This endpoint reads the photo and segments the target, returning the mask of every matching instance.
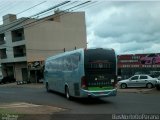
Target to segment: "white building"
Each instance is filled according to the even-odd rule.
[[[47,57],[66,51],[71,50],[78,48],[87,48],[86,41],[86,33],[85,16],[85,12],[74,12],[72,13],[68,13],[64,15],[60,15],[54,14],[50,16],[46,17],[42,19],[33,19],[23,18],[17,19],[16,15],[10,14],[3,16],[3,25],[0,26],[0,60],[2,67],[3,76],[10,76],[14,77],[18,81],[25,80],[30,80],[31,82],[35,82],[41,73],[43,62]]]

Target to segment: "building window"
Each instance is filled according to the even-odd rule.
[[[12,31],[12,42],[14,42],[24,40],[24,29],[23,28],[16,30]]]
[[[5,34],[3,33],[4,34],[0,34],[0,45],[5,44]]]
[[[26,49],[25,45],[20,45],[22,46],[17,46],[13,48],[14,52],[14,57],[22,57],[26,56]]]
[[[0,58],[2,59],[6,59],[7,58],[6,49],[5,47],[4,49],[0,49]]]

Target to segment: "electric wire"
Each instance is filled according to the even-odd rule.
[[[16,2],[12,4],[10,4],[10,5],[6,7],[7,8],[1,11],[0,12],[1,13],[2,13],[6,11],[15,7],[17,7],[15,6],[19,3]]]
[[[33,6],[31,6],[31,7],[24,10],[16,14],[17,15],[18,15],[25,12],[38,6],[46,2],[47,1],[42,1],[44,2],[41,2]],[[12,21],[14,22],[4,25],[3,24],[0,28],[3,27],[5,27],[14,23],[18,21]],[[1,22],[5,20],[6,20],[10,19],[8,18],[5,19],[0,21]]]
[[[63,11],[60,11],[60,12],[54,14],[55,15],[55,17],[53,18],[59,17],[66,14],[72,14],[72,13],[68,13],[68,11],[72,9],[88,3],[92,1],[87,1],[74,6],[69,8]],[[39,23],[46,22],[46,21],[44,21],[44,18],[38,19],[34,21],[23,25],[23,27],[28,28],[28,27],[32,27],[28,25],[32,25],[33,26],[33,25],[36,25],[36,22],[38,25]],[[20,23],[23,23],[25,20]],[[22,28],[22,26],[19,27],[19,28]],[[8,30],[14,27],[9,28]],[[41,22],[39,22],[40,20]],[[56,15],[58,15],[56,16]],[[34,24],[33,24],[34,23]],[[18,29],[18,28],[17,28]]]
[[[27,49],[25,50],[32,51],[63,51],[63,49],[57,49],[59,50],[55,49],[53,50],[49,50],[35,49]],[[67,11],[71,9],[76,7],[81,6],[80,8],[82,8],[81,4],[82,5],[83,5],[87,3],[90,1],[86,1],[88,2],[85,2],[75,6],[68,9],[67,10]],[[5,47],[4,49],[5,49],[7,48],[6,47],[10,47],[8,46],[3,46]],[[38,14],[40,14],[39,12]],[[13,48],[12,46],[11,48]],[[2,48],[0,48],[2,49],[4,48]],[[7,51],[9,51],[8,49]],[[86,7],[87,6],[85,6],[85,7]],[[47,11],[46,10],[46,12],[47,12]],[[73,51],[73,48],[72,49]],[[11,49],[11,51],[12,51],[12,50]],[[83,7],[84,7],[84,6],[83,6]]]
[[[37,15],[44,13],[45,11],[53,9],[58,8],[58,7],[68,3],[69,2],[71,1],[66,1],[64,2],[63,2],[59,4],[47,9],[48,10],[44,10],[40,12],[30,16],[30,17],[23,19],[24,20],[20,19],[23,20],[21,22],[17,21],[10,23],[6,25],[2,25],[0,28],[5,28],[3,27],[9,26],[9,27],[9,28],[4,29],[0,31],[1,33],[10,29],[17,26],[18,25],[28,20],[29,20],[35,16],[39,16]],[[12,25],[14,26],[10,26],[8,25]],[[14,25],[15,24],[13,23],[18,23],[16,24]]]

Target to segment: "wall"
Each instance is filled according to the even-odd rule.
[[[66,50],[74,50],[76,45],[76,48],[86,48],[86,33],[85,16],[83,12],[79,12],[81,13],[75,13],[62,16],[61,15],[60,22],[50,21],[43,22],[39,24],[33,25],[35,26],[29,27],[24,29],[25,37],[25,38],[27,42],[26,49],[27,47],[27,61],[33,61],[44,60],[49,56],[51,56],[60,52],[64,52],[64,47]]]
[[[15,77],[17,81],[22,81],[23,80],[22,75],[22,68],[26,68],[27,66],[28,65],[24,62],[20,63],[15,63],[14,70],[15,70],[14,74],[15,72]],[[27,75],[26,77],[28,77]]]

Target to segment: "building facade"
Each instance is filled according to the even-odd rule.
[[[134,54],[122,55],[118,55],[118,75],[122,77],[122,79],[126,79],[132,76],[132,75],[139,74],[148,74],[152,76],[152,77],[156,77],[160,76],[160,53],[153,53],[151,54]]]
[[[3,16],[3,25],[0,26],[0,60],[2,67],[3,76],[12,76],[18,81],[24,80],[25,81],[37,82],[42,76],[42,69],[44,61],[47,57],[52,56],[59,53],[76,49],[81,48],[87,48],[86,39],[86,33],[85,16],[85,12],[74,12],[72,13],[68,13],[63,15],[59,15],[55,14],[39,19],[23,18],[17,19],[16,15],[10,14]]]

